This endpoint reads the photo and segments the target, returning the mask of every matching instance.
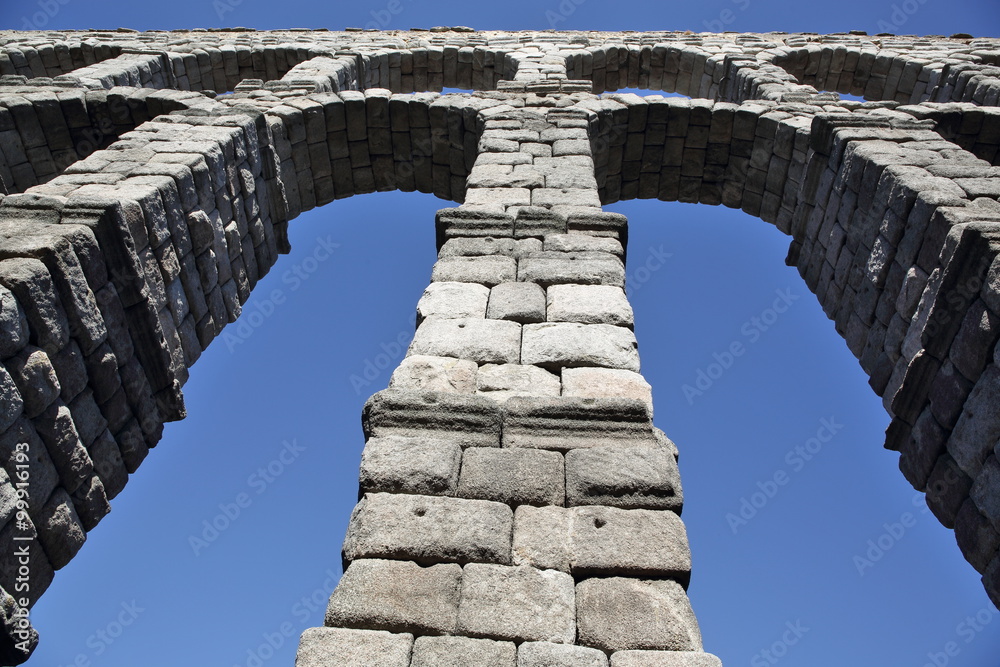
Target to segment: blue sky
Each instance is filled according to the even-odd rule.
[[[996,667],[1000,653],[1000,619],[956,545],[897,471],[897,455],[881,448],[888,418],[853,357],[794,270],[783,265],[788,239],[768,224],[735,210],[638,200],[609,207],[630,216],[629,279],[644,374],[654,387],[656,422],[679,445],[694,569],[690,591],[707,647],[728,665]],[[35,608],[34,620],[43,637],[32,667],[134,667],[291,665],[300,630],[322,623],[322,610],[340,572],[340,547],[357,492],[361,405],[370,394],[384,387],[413,332],[413,310],[434,263],[433,211],[450,204],[428,194],[383,193],[344,199],[291,222],[292,250],[257,287],[238,327],[203,354],[185,388],[189,418],[167,426],[164,438],[113,504],[113,509]],[[76,28],[125,26],[142,29],[242,26],[257,28],[468,25],[479,29],[708,29],[830,32],[855,30],[1000,36],[1000,15],[994,2],[966,0],[845,1],[833,3],[736,1],[623,3],[597,0],[486,3],[373,0],[342,4],[287,0],[175,0],[169,3],[69,0],[5,1],[0,9],[0,27]],[[717,376],[701,395],[685,394],[684,385],[695,385],[700,370]],[[746,351],[729,362],[725,353],[736,342]],[[721,359],[729,366],[721,375],[708,367]]]

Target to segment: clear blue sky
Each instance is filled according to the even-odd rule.
[[[1000,662],[1000,617],[990,604],[973,569],[962,559],[951,532],[940,526],[897,470],[897,455],[881,449],[888,418],[859,367],[794,270],[783,266],[788,238],[756,218],[728,209],[646,201],[613,205],[631,218],[629,275],[644,374],[654,387],[656,422],[679,445],[694,569],[690,593],[708,649],[732,667],[748,665],[996,667]],[[357,470],[361,449],[360,410],[368,395],[384,387],[413,329],[412,313],[434,262],[433,211],[450,204],[429,195],[385,193],[339,201],[291,222],[292,250],[260,284],[244,310],[248,326],[239,342],[217,340],[197,364],[185,389],[189,418],[167,426],[164,438],[113,504],[113,510],[35,608],[34,621],[43,637],[32,667],[291,666],[300,630],[322,623],[324,603],[340,572],[340,547],[357,492]],[[44,29],[132,26],[139,29],[245,26],[255,28],[360,26],[387,19],[387,28],[466,25],[480,29],[716,29],[830,32],[858,29],[876,33],[895,21],[897,33],[1000,35],[1000,13],[994,0],[938,0],[807,2],[751,0],[628,3],[585,0],[489,3],[370,0],[352,3],[313,3],[306,0],[173,0],[169,2],[5,0],[0,8],[0,27],[19,28],[48,6]],[[746,352],[702,395],[686,398],[682,389],[734,342],[745,343]],[[228,527],[195,551],[190,540],[242,495],[244,506]],[[762,485],[774,493],[745,525],[727,521]],[[752,318],[767,322],[779,291],[792,303],[765,331]],[[870,540],[890,547],[862,571]],[[826,440],[807,459],[795,451],[819,434]],[[317,247],[338,244],[328,261],[312,262]],[[364,379],[368,362],[370,385],[355,387],[351,376]],[[276,289],[282,303],[267,304]]]

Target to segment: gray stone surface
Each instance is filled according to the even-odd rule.
[[[418,328],[408,351],[408,355],[423,355],[453,357],[470,360],[480,363],[518,363],[520,358],[521,336],[521,325],[511,321],[474,319],[469,318],[445,319],[435,317],[426,319]]]
[[[57,570],[65,566],[76,554],[86,540],[86,533],[74,507],[72,500],[65,490],[58,488],[50,497],[37,517],[33,517],[38,533],[38,537],[53,568]]]
[[[464,451],[460,478],[456,495],[468,498],[477,498],[506,503],[515,507],[519,505],[563,505],[565,500],[565,477],[563,456],[556,452],[516,448],[470,448]]]
[[[576,638],[575,598],[572,576],[552,570],[538,570],[529,566],[511,567],[498,565],[470,564],[465,567],[459,613],[458,632],[464,635],[518,641],[548,641],[556,643],[572,643]]]
[[[591,578],[577,584],[578,643],[608,651],[636,650],[701,651],[701,635],[687,596],[680,584],[670,580],[643,580],[616,577],[607,579]]]
[[[295,667],[410,667],[411,649],[414,643],[413,634],[394,634],[384,631],[356,630],[337,628],[319,627],[306,629],[301,638],[295,661]]]
[[[60,394],[60,382],[46,352],[38,348],[28,347],[22,353],[6,362],[7,368],[16,385],[24,406],[26,417],[33,418],[42,413]]]
[[[608,658],[603,652],[596,649],[545,642],[524,642],[518,648],[518,667],[608,667]]]
[[[503,447],[528,447],[544,449],[569,450],[580,448],[612,446],[623,447],[650,446],[658,442],[646,404],[634,399],[606,399],[561,397],[512,397],[504,406],[502,441]]]
[[[661,446],[644,446],[624,449],[615,447],[600,447],[570,450],[566,455],[566,483],[567,505],[605,505],[629,509],[634,508],[666,509],[680,512],[683,504],[683,495],[676,460],[669,448]]]
[[[512,281],[516,279],[517,263],[514,258],[502,256],[486,256],[468,257],[455,256],[440,258],[433,268],[432,281],[436,282],[449,281],[467,283],[478,283],[489,287],[499,283]]]
[[[513,514],[508,505],[482,500],[401,494],[371,493],[359,502],[352,514],[343,549],[344,559],[379,558],[411,560],[423,564],[446,562],[466,562],[509,563]]]
[[[356,560],[347,568],[331,597],[326,612],[325,622],[327,626],[407,632],[437,634],[455,633],[463,569],[458,564],[441,564],[425,567],[406,561],[378,560]]]
[[[533,253],[519,260],[517,268],[517,281],[534,282],[546,287],[557,284],[570,283],[624,287],[625,281],[624,267],[620,259],[613,254],[596,252],[584,252],[568,253],[544,251],[540,253]]]
[[[552,369],[582,366],[594,366],[639,371],[638,346],[633,332],[626,328],[602,324],[550,323],[524,325],[521,363],[533,364]]]
[[[562,382],[562,395],[574,397],[627,398],[637,399],[646,403],[652,415],[653,410],[651,385],[637,372],[620,369],[590,368],[564,368],[561,374]]]
[[[722,662],[718,657],[707,653],[682,651],[618,651],[611,655],[611,667],[722,667]]]
[[[363,451],[360,468],[360,487],[362,491],[404,493],[419,495],[453,495],[458,483],[462,454],[461,448],[456,442],[431,438],[387,436],[369,439]]]
[[[545,321],[545,292],[539,285],[532,283],[525,283],[509,282],[494,286],[490,291],[487,318],[509,320],[523,323],[535,323]]]
[[[465,393],[470,394],[476,392],[478,366],[474,361],[462,359],[414,354],[403,359],[390,378],[389,387],[394,389]]]
[[[427,317],[436,316],[446,318],[480,318],[485,317],[490,290],[484,285],[473,282],[446,282],[433,282],[426,288],[417,305],[417,312],[420,320]]]
[[[480,367],[477,376],[477,391],[500,402],[516,396],[559,396],[561,392],[561,384],[559,376],[536,366],[515,364],[487,364]]]
[[[515,564],[529,564],[539,568],[550,568],[570,572],[576,576],[599,575],[659,576],[686,580],[690,572],[691,559],[684,526],[675,513],[669,511],[629,510],[597,506],[568,508],[523,506],[517,508],[514,525],[513,555]]]
[[[633,323],[633,311],[627,300],[623,288],[606,285],[583,285],[565,284],[551,286],[546,290],[547,304],[547,320],[551,322],[577,322],[587,324],[608,324],[631,327]]]
[[[570,234],[549,234],[544,237],[544,251],[569,252],[604,252],[613,254],[619,257],[623,256],[623,249],[620,241],[612,238],[592,236],[580,233]]]
[[[480,667],[516,667],[517,650],[512,642],[499,642],[486,639],[472,639],[464,637],[426,637],[418,637],[414,643],[412,659],[409,667],[465,667],[469,665]]]

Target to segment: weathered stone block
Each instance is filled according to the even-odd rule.
[[[60,385],[57,375],[46,353],[38,348],[28,347],[20,354],[6,361],[7,369],[12,377],[23,402],[23,408],[27,417],[34,418],[40,414],[60,396]]]
[[[403,359],[390,378],[389,387],[402,390],[420,390],[471,394],[476,391],[478,366],[474,361],[449,357],[421,355],[412,355]]]
[[[516,667],[516,648],[512,642],[501,642],[484,639],[472,639],[464,637],[426,637],[418,637],[413,647],[412,661],[409,667],[466,667],[473,664],[479,667]]]
[[[505,503],[512,506],[525,505],[563,505],[565,500],[564,483],[565,478],[563,456],[556,452],[527,449],[485,448],[470,448],[464,451],[457,495],[461,497],[482,499]]]
[[[669,580],[648,581],[615,577],[606,579],[591,578],[577,584],[577,601],[578,643],[608,651],[637,650],[700,651],[702,647],[700,631],[684,589],[679,583]]]
[[[61,569],[75,556],[86,540],[86,532],[77,514],[71,498],[63,489],[57,488],[34,521],[38,531],[38,537],[54,570]]]
[[[358,560],[350,564],[332,595],[327,608],[325,622],[327,626],[434,634],[450,634],[455,633],[463,568],[456,564],[442,564],[425,567],[406,561],[376,560]]]
[[[490,256],[465,257],[461,256],[443,257],[436,262],[433,269],[431,278],[433,282],[451,282],[476,283],[490,287],[503,282],[511,282],[517,280],[517,261],[512,257],[494,255]]]
[[[514,527],[514,563],[569,571],[576,576],[599,575],[664,576],[686,581],[691,569],[690,553],[683,524],[675,513],[669,511],[631,510],[594,506],[570,508],[521,506],[517,508]]]
[[[572,234],[549,234],[544,237],[544,250],[559,252],[598,252],[609,253],[622,258],[624,253],[622,245],[617,239],[605,237],[592,236],[585,234],[576,233]]]
[[[518,363],[520,358],[521,334],[521,325],[515,322],[500,320],[486,320],[466,318],[446,319],[435,317],[426,319],[418,328],[408,351],[408,356],[416,354],[434,356],[453,357],[470,360],[483,364],[488,363]]]
[[[615,398],[628,398],[640,400],[646,403],[651,415],[653,411],[651,385],[639,374],[628,370],[599,368],[564,368],[562,372],[562,395],[574,397]]]
[[[605,505],[628,509],[637,508],[664,509],[680,512],[683,504],[682,487],[675,457],[667,447],[660,446],[622,447],[599,447],[569,450],[566,454],[566,489],[568,506],[587,505]]]
[[[418,318],[422,320],[427,317],[436,316],[444,318],[482,318],[486,316],[487,304],[490,292],[486,286],[473,282],[449,282],[433,282],[426,288],[417,305]]]
[[[477,376],[477,389],[479,393],[501,402],[516,396],[560,396],[561,384],[559,377],[550,372],[536,366],[513,364],[487,364],[479,368]]]
[[[453,495],[458,483],[462,452],[461,447],[454,442],[432,438],[387,436],[374,438],[368,441],[362,454],[360,470],[360,487],[362,491],[404,493],[419,495]]]
[[[509,320],[522,323],[536,323],[545,321],[545,292],[539,285],[532,283],[523,283],[511,282],[498,284],[490,290],[488,307],[486,316],[492,319]]]
[[[518,648],[518,662],[517,667],[608,667],[608,659],[602,651],[590,648],[545,642],[524,642]]]
[[[547,290],[546,319],[551,322],[577,322],[587,324],[609,324],[629,327],[633,327],[633,311],[627,300],[624,290],[618,287],[603,285],[567,285],[551,285]]]
[[[624,266],[619,258],[610,254],[592,252],[570,253],[544,252],[531,254],[518,260],[517,281],[533,282],[546,287],[557,284],[569,283],[593,285],[608,285],[623,288],[625,283]]]
[[[575,642],[576,626],[573,581],[569,574],[552,570],[539,570],[529,566],[509,567],[500,565],[470,564],[465,567],[457,632],[470,636],[521,641],[545,641],[567,644]]]
[[[948,451],[961,468],[971,477],[975,478],[992,448],[1000,437],[1000,414],[995,407],[1000,404],[1000,367],[991,364],[984,372],[970,394],[956,425],[947,443]]]
[[[529,447],[547,449],[568,450],[585,447],[617,446],[621,447],[648,446],[656,444],[657,438],[651,423],[647,407],[643,402],[632,399],[610,399],[555,397],[537,397],[533,398],[513,397],[505,403],[502,441],[503,447]]]
[[[343,548],[344,559],[381,558],[412,560],[419,563],[468,562],[509,563],[513,512],[507,505],[483,500],[398,494],[372,493],[359,502],[352,514]]]
[[[438,438],[458,443],[462,446],[500,446],[501,411],[497,403],[491,399],[480,396],[439,392],[385,390],[374,395],[366,402],[362,415],[362,424],[366,438],[377,436],[390,435]]]
[[[698,652],[680,651],[618,651],[611,655],[611,667],[722,667],[722,663],[719,658],[711,654]]]
[[[639,372],[638,345],[631,330],[605,324],[549,323],[524,325],[520,363],[533,364],[552,369],[582,366],[597,366],[609,368],[619,368]]]
[[[414,642],[412,634],[394,634],[382,631],[356,630],[323,627],[307,629],[303,632],[296,655],[295,667],[410,667],[410,654]]]

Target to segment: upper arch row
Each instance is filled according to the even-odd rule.
[[[758,98],[782,102],[833,102],[839,93],[902,103],[935,102],[966,102],[989,106],[1000,105],[1000,40],[991,38],[842,35],[647,32],[639,33],[567,32],[330,32],[308,31],[242,32],[0,32],[0,74],[25,78],[7,79],[5,83],[68,87],[107,88],[117,85],[202,91],[233,91],[244,80],[275,82],[292,77],[313,58],[337,60],[349,74],[339,83],[354,89],[381,87],[398,94],[450,88],[494,90],[501,81],[563,79],[591,81],[594,93],[630,88],[645,88],[734,103]]]

